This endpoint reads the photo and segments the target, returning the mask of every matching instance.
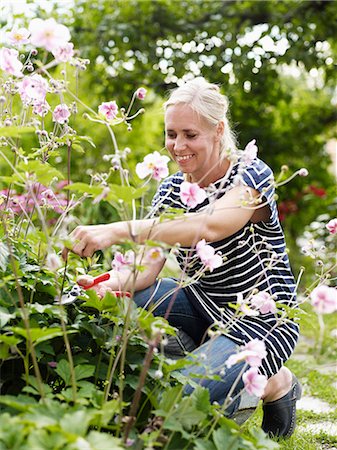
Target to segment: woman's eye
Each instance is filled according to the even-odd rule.
[[[189,134],[188,136],[187,134],[187,138],[192,139],[196,137],[198,135],[194,134]]]

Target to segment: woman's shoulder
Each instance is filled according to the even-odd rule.
[[[259,158],[256,158],[247,165],[243,167],[242,174],[244,178],[248,177],[259,183],[267,181],[272,182],[274,178],[273,172],[269,165]]]

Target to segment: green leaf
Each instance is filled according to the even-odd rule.
[[[48,163],[44,163],[38,160],[32,160],[27,163],[23,161],[20,162],[17,167],[17,170],[24,173],[35,173],[37,181],[46,186],[50,184],[54,178],[59,179],[63,179],[63,175],[56,169],[49,164]]]
[[[241,450],[242,448],[243,447],[239,447],[240,441],[239,437],[237,436],[233,436],[228,429],[220,428],[213,432],[213,439],[217,450],[223,450],[224,446],[224,443],[226,443],[226,448],[233,450]]]
[[[55,371],[63,380],[64,381],[66,386],[70,385],[71,381],[71,375],[70,366],[68,361],[64,359],[61,359],[57,364]]]
[[[2,404],[10,407],[20,411],[26,411],[30,409],[30,407],[37,404],[35,399],[31,397],[24,395],[15,396],[7,395],[1,395],[0,398],[0,404]]]
[[[87,136],[77,136],[75,142],[74,140],[75,144],[77,141],[84,142],[86,142],[90,144],[93,148],[96,148],[96,146],[91,137]]]
[[[122,450],[126,447],[122,444],[121,440],[106,433],[95,431],[90,431],[87,437],[85,442],[89,443],[91,450],[101,450],[105,449],[114,450]],[[84,446],[81,447],[84,448]]]
[[[61,328],[29,328],[29,334],[31,339],[33,343],[37,344],[59,336],[63,336],[63,332]],[[17,327],[11,327],[11,331],[22,336],[26,339],[28,338],[27,330]],[[67,334],[77,333],[77,330],[67,330]]]
[[[20,127],[16,126],[11,126],[7,127],[1,127],[0,130],[0,136],[7,137],[21,137],[21,136],[26,134],[35,133],[35,128],[33,127],[24,126]]]
[[[169,413],[170,411],[173,407],[177,400],[177,398],[181,398],[182,388],[183,387],[177,386],[163,392],[162,397],[159,404],[159,408],[163,411]]]
[[[75,434],[81,436],[85,436],[86,432],[87,432],[92,415],[92,411],[88,409],[87,411],[81,410],[65,414],[61,420],[60,425],[63,431],[68,433]]]
[[[207,415],[210,409],[210,394],[208,389],[204,388],[201,386],[197,386],[193,392],[191,396],[195,403],[195,406],[197,410],[201,411]]]
[[[82,306],[86,307],[93,308],[101,312],[103,310],[103,306],[102,301],[94,290],[89,290],[88,289],[87,294],[89,297],[89,299],[86,299]]]
[[[99,186],[92,186],[88,184],[81,182],[77,182],[63,187],[64,190],[68,190],[77,192],[81,194],[87,193],[85,194],[87,194],[96,196],[102,193],[103,189],[103,187]]]
[[[13,314],[9,313],[8,309],[3,307],[0,307],[0,328],[3,328],[10,320],[11,319],[16,317],[16,315],[12,313]]]
[[[93,375],[95,371],[95,366],[91,365],[85,365],[79,364],[81,365],[76,366],[74,370],[75,370],[75,375],[76,381],[93,376]]]
[[[194,442],[195,447],[193,448],[196,450],[217,450],[213,443],[211,441],[207,441],[199,439]]]
[[[12,346],[18,344],[22,340],[12,335],[8,336],[9,335],[0,335],[0,342],[2,342],[10,346]]]
[[[125,202],[129,202],[135,199],[140,198],[148,191],[148,186],[140,188],[135,188],[131,186],[121,186],[113,184],[109,184],[110,191],[105,198],[106,201],[115,202],[121,200]]]
[[[78,152],[78,153],[82,154],[86,153],[85,152],[83,148],[80,144],[74,143],[72,143],[72,148]]]
[[[10,346],[6,344],[2,343],[0,343],[0,360],[4,360],[8,358],[9,354],[9,352]]]
[[[268,437],[261,428],[256,428],[252,430],[251,431],[251,435],[256,439],[255,448],[254,446],[255,449],[268,450],[275,450],[280,449],[280,445],[279,444]]]

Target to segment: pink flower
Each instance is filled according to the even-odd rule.
[[[240,294],[237,294],[237,304],[239,305],[239,309],[244,315],[249,316],[255,316],[259,315],[258,311],[255,310],[250,307],[247,303],[247,301],[243,299],[243,297],[242,293],[238,293]]]
[[[275,301],[271,298],[270,293],[269,295],[266,291],[262,291],[255,295],[251,298],[251,304],[253,307],[261,312],[261,314],[274,313],[276,313],[277,310]]]
[[[246,360],[249,365],[253,367],[256,367],[261,365],[262,359],[263,359],[267,356],[266,347],[264,341],[258,339],[254,339],[250,341],[243,347],[243,351],[247,352]]]
[[[22,77],[23,75],[21,71],[23,67],[23,65],[19,60],[18,58],[19,54],[17,50],[11,49],[4,47],[0,49],[0,68],[11,75],[18,77]]]
[[[138,163],[136,166],[136,173],[140,179],[144,179],[146,177],[150,175],[157,181],[159,181],[167,176],[169,172],[167,165],[169,161],[169,157],[161,155],[158,151],[153,152],[153,153],[146,155],[142,163]]]
[[[131,267],[134,263],[134,253],[130,250],[129,249],[124,255],[120,252],[117,251],[112,262],[112,267],[115,271],[120,272],[126,271],[131,269]]]
[[[29,39],[30,32],[25,28],[20,28],[18,29],[14,28],[9,32],[8,31],[7,36],[8,42],[12,45],[18,45],[25,44],[29,43]]]
[[[66,104],[60,104],[56,106],[53,112],[53,121],[58,123],[60,124],[64,124],[68,119],[70,115],[70,112]]]
[[[31,34],[31,42],[33,46],[45,48],[48,51],[52,51],[57,48],[61,47],[69,41],[71,36],[67,27],[63,25],[59,24],[52,18],[45,20],[38,18],[36,18],[30,21],[29,30]]]
[[[33,74],[35,75],[24,77],[23,79],[19,84],[19,93],[23,102],[27,104],[32,101],[44,102],[47,93],[48,87],[48,83],[42,76],[38,74]]]
[[[198,204],[202,203],[206,198],[206,193],[204,189],[200,188],[198,184],[196,183],[192,183],[185,181],[181,183],[180,190],[180,198],[182,202],[186,205],[191,208],[195,208]]]
[[[251,164],[252,162],[257,156],[258,149],[256,145],[255,146],[256,140],[254,139],[248,143],[245,148],[241,157],[241,160],[243,164],[247,166]]]
[[[158,247],[154,247],[150,249],[149,249],[146,254],[144,260],[149,263],[154,263],[163,259],[164,255],[162,248]]]
[[[311,302],[314,309],[317,313],[322,314],[332,313],[337,310],[337,288],[329,287],[325,285],[320,285],[314,289],[311,293]]]
[[[264,375],[260,375],[256,367],[252,367],[247,371],[243,374],[242,379],[244,383],[245,388],[248,394],[258,396],[256,397],[261,397],[263,394],[268,381],[266,377]]]
[[[57,366],[57,362],[55,361],[51,361],[47,363],[49,367],[54,368],[58,367]]]
[[[200,259],[207,269],[211,272],[216,268],[220,267],[221,266],[223,261],[221,256],[219,254],[215,254],[215,249],[211,246],[206,244],[206,243],[205,239],[203,239],[197,243],[196,248],[196,252]]]
[[[336,234],[337,232],[337,218],[333,218],[335,219],[331,219],[326,225],[326,227],[331,234]]]
[[[308,176],[309,173],[307,169],[305,168],[301,168],[298,173],[300,177],[301,176],[304,177]]]
[[[71,60],[74,55],[74,51],[73,47],[74,47],[73,43],[66,43],[61,46],[53,49],[52,52],[53,56],[54,56],[56,61],[59,62],[67,62]]]
[[[109,102],[103,102],[98,108],[99,113],[103,115],[107,120],[112,121],[117,115],[118,111],[118,107],[115,101],[111,101]]]
[[[43,117],[47,114],[50,109],[48,102],[36,100],[36,101],[33,102],[33,113]]]
[[[253,339],[243,346],[241,351],[236,354],[231,355],[227,360],[225,364],[227,367],[231,367],[235,364],[242,361],[246,361],[251,367],[256,367],[260,366],[262,361],[267,355],[265,344],[264,342],[258,339]]]
[[[141,87],[142,88],[138,88],[136,92],[136,95],[139,100],[144,100],[146,96],[147,90],[145,88]]]

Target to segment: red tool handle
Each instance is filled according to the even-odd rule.
[[[94,278],[93,282],[89,285],[81,285],[81,287],[85,290],[89,289],[98,284],[104,281],[106,281],[110,279],[110,274],[108,273],[106,273]]]
[[[98,284],[104,281],[106,281],[110,279],[110,275],[109,273],[105,273],[95,278],[91,284],[85,286],[81,285],[81,287],[85,290],[89,289]],[[129,292],[125,291],[112,291],[112,292],[117,298],[124,297],[124,296],[130,298],[131,298],[131,294]]]
[[[124,291],[112,291],[113,294],[118,298],[122,297],[126,297],[131,298],[131,296],[130,292]]]

